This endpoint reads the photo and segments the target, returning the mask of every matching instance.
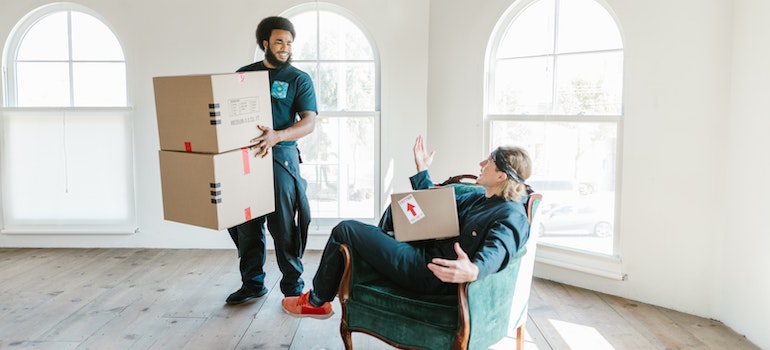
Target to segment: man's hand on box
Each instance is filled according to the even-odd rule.
[[[252,143],[251,149],[257,149],[256,156],[264,158],[268,155],[271,148],[280,141],[280,138],[278,132],[269,127],[258,125],[256,126],[262,131],[261,135],[251,140],[250,143]]]

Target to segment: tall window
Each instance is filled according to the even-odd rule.
[[[46,233],[67,232],[88,233],[132,232],[134,228],[133,176],[131,130],[127,104],[125,62],[122,48],[113,32],[95,13],[79,5],[57,2],[31,12],[16,25],[3,56],[7,72],[5,108],[1,110],[5,143],[3,148],[2,198],[4,232],[27,232]]]
[[[527,148],[535,162],[534,173],[529,182],[536,191],[544,195],[541,214],[541,224],[538,228],[541,243],[610,255],[614,253],[615,208],[618,137],[622,113],[623,45],[617,25],[606,9],[593,0],[536,0],[516,4],[498,25],[491,42],[488,58],[489,76],[487,83],[487,132],[491,147],[507,144],[517,144]]]
[[[319,109],[315,132],[299,141],[303,162],[301,169],[302,175],[308,182],[308,195],[311,206],[314,225],[325,226],[334,224],[345,217],[374,221],[379,215],[379,78],[376,50],[363,29],[347,11],[333,5],[321,3],[313,3],[295,7],[284,15],[293,22],[297,34],[293,47],[293,64],[310,75],[314,81]]]

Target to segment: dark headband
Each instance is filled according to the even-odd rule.
[[[516,171],[506,160],[504,155],[500,148],[496,148],[490,155],[492,159],[493,159],[498,170],[502,171],[506,173],[509,179],[519,182],[523,184],[525,182],[523,178]]]

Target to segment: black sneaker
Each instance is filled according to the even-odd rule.
[[[235,305],[244,303],[267,294],[268,290],[265,286],[262,286],[261,289],[256,289],[244,286],[243,285],[240,289],[228,296],[226,303],[230,305]]]

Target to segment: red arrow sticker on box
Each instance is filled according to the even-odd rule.
[[[413,224],[426,216],[415,199],[411,193],[400,200],[399,199],[398,203],[401,209],[411,224]]]

